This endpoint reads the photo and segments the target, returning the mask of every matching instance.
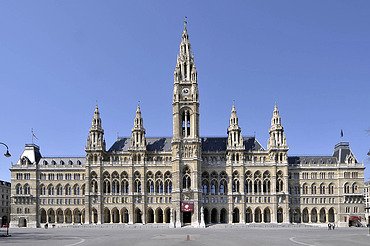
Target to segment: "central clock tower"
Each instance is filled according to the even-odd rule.
[[[201,195],[200,191],[201,157],[201,140],[199,136],[199,102],[197,78],[197,73],[187,30],[187,23],[185,19],[184,27],[175,69],[174,74],[173,113],[173,127],[172,150],[172,168],[174,184],[172,201],[174,205],[174,220],[176,228],[187,224],[198,227],[203,225],[201,217],[200,206]]]

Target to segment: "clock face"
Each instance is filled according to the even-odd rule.
[[[191,91],[187,88],[183,88],[182,91],[183,96],[184,95],[188,95],[190,92]]]

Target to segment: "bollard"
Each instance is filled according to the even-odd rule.
[[[187,235],[186,240],[186,241],[190,241],[190,235]]]

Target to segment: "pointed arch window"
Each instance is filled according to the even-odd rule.
[[[191,189],[191,184],[190,169],[187,167],[185,167],[183,171],[183,180],[182,178],[183,184],[183,189]]]
[[[152,179],[149,179],[147,182],[147,189],[148,193],[154,193],[154,183]]]
[[[182,136],[184,137],[188,137],[190,136],[191,122],[190,114],[190,110],[184,110],[182,113],[181,117],[182,123],[181,121],[182,131]]]
[[[169,194],[172,193],[172,181],[170,179],[166,179],[165,184],[165,193]]]
[[[23,192],[22,185],[21,184],[17,184],[16,187],[16,194],[22,194]]]
[[[221,195],[227,194],[227,183],[226,179],[222,179],[220,182],[219,193]]]
[[[252,193],[253,188],[252,179],[252,173],[249,171],[247,171],[245,175],[245,193],[249,194]]]
[[[350,185],[347,183],[345,183],[344,188],[344,193],[348,194],[349,192],[350,194]]]
[[[129,184],[127,179],[123,179],[121,185],[121,191],[123,194],[127,194],[129,191]]]
[[[277,192],[282,192],[284,187],[283,186],[283,174],[280,170],[277,174],[277,178],[276,189]]]

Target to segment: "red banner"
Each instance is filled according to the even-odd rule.
[[[192,202],[181,202],[181,212],[193,212],[194,210],[194,203]]]

